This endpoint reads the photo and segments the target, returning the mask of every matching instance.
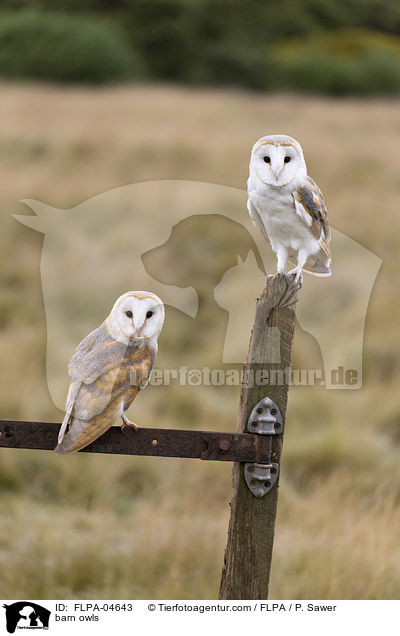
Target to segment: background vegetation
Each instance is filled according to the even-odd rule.
[[[158,179],[188,179],[244,187],[251,143],[266,132],[286,131],[302,142],[309,168],[326,195],[332,225],[370,249],[384,260],[370,301],[365,336],[363,389],[356,391],[329,391],[319,387],[292,387],[290,391],[271,588],[271,598],[398,598],[400,574],[399,447],[400,440],[398,388],[400,373],[398,278],[399,235],[394,230],[398,222],[400,148],[397,137],[400,126],[399,101],[270,96],[227,90],[205,90],[156,86],[92,88],[0,84],[0,176],[2,187],[0,248],[2,265],[0,273],[0,417],[57,420],[62,416],[49,399],[45,371],[46,332],[39,269],[43,236],[15,222],[10,212],[27,213],[18,200],[29,196],[66,209],[100,192],[128,183]],[[186,460],[80,455],[60,458],[44,452],[0,450],[0,598],[216,598],[226,539],[231,487],[229,465]],[[189,427],[228,430],[234,429],[239,397],[239,387],[198,387],[175,389],[150,386],[132,407],[132,417],[145,426],[156,421],[164,427]],[[160,342],[160,354],[178,366],[197,354],[211,366],[215,361],[215,324],[206,314],[195,329],[185,330],[168,316]],[[318,344],[296,327],[294,365],[307,365],[313,355],[320,362]],[[176,278],[183,268],[180,259],[168,264]],[[336,282],[335,298],[343,298]],[[75,266],[72,252],[67,267]],[[143,225],[153,220],[143,215]],[[335,330],[334,313],[329,319]]]
[[[278,7],[275,0],[242,0],[105,0],[56,0],[50,4],[41,0],[7,0],[0,3],[4,14],[0,16],[0,76],[55,80],[62,82],[108,82],[125,78],[182,82],[187,84],[240,86],[258,90],[291,89],[336,95],[359,94],[398,94],[400,89],[400,5],[396,0],[281,0]]]

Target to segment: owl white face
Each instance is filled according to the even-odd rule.
[[[165,313],[164,306],[160,298],[151,292],[139,291],[132,291],[126,293],[117,299],[107,320],[108,327],[113,336],[119,341],[127,343],[130,338],[157,338],[162,329],[165,317]]]
[[[307,170],[302,150],[300,144],[292,138],[285,135],[272,135],[264,137],[257,141],[253,148],[250,161],[250,177],[255,176],[265,184],[275,187],[281,187],[289,184],[297,180],[301,181],[305,179],[307,175]]]

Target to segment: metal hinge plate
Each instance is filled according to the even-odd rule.
[[[284,430],[284,426],[281,414],[279,409],[273,400],[267,396],[260,401],[253,409],[249,417],[247,425],[247,430],[251,433],[255,433],[261,435],[273,435],[282,434]],[[255,497],[261,498],[272,489],[279,475],[279,464],[275,463],[264,464],[254,463],[244,463],[244,475],[247,486]]]
[[[281,414],[279,409],[275,403],[269,397],[265,397],[253,409],[248,420],[247,429],[249,432],[264,435],[269,435],[282,434],[284,430],[284,427]]]
[[[244,468],[244,475],[247,486],[255,497],[260,498],[264,496],[274,485],[279,474],[279,464],[275,463],[267,464],[245,463]]]

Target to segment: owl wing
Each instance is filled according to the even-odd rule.
[[[79,380],[72,380],[68,393],[66,404],[66,413],[58,437],[58,443],[60,444],[64,438],[68,427],[75,421],[88,423],[105,412],[107,408],[113,400],[113,394],[119,372],[118,367],[100,374],[98,378],[89,384],[84,383]]]
[[[108,332],[105,323],[103,324],[84,338],[78,346],[69,363],[68,368],[69,374],[73,380],[79,380],[87,384],[92,382],[105,372],[114,368],[119,367],[124,357],[126,349],[126,345],[122,344],[111,337]]]
[[[311,231],[319,241],[322,249],[329,258],[330,252],[329,243],[331,239],[331,235],[328,223],[327,211],[322,193],[318,186],[311,177],[307,177],[306,182],[296,190],[293,194],[296,212],[310,228]]]
[[[140,389],[144,388],[149,381],[153,366],[156,352],[152,348],[144,347],[126,346],[122,345],[124,352],[123,356],[118,355],[107,361],[103,371],[92,381],[87,383],[78,379],[72,380],[66,403],[67,412],[62,425],[56,450],[58,454],[70,453],[86,446],[103,434],[130,405],[137,395]],[[68,434],[66,431],[69,425]]]
[[[252,201],[250,196],[247,201],[247,207],[251,218],[254,224],[262,233],[267,242],[270,242],[270,240],[261,217]]]
[[[126,346],[112,339],[109,335],[103,322],[100,327],[86,336],[78,346],[69,363],[68,369],[71,381],[66,401],[66,414],[59,432],[58,440],[59,444],[63,439],[72,416],[85,420],[90,419],[102,412],[110,401],[113,388],[126,350]]]

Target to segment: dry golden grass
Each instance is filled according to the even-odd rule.
[[[51,419],[61,417],[49,398],[45,374],[46,333],[39,270],[42,236],[14,222],[9,213],[24,211],[17,201],[29,196],[66,209],[98,193],[123,184],[154,179],[189,179],[245,187],[250,144],[267,132],[286,132],[302,141],[310,171],[327,195],[331,224],[376,253],[384,262],[373,291],[365,331],[364,386],[360,391],[329,391],[316,387],[290,389],[271,592],[272,598],[397,598],[399,593],[399,407],[397,392],[400,373],[398,327],[398,205],[400,190],[398,175],[400,114],[399,101],[332,100],[291,96],[265,96],[226,91],[204,91],[165,87],[73,89],[28,85],[0,85],[0,169],[2,189],[0,336],[2,356],[0,366],[0,417]],[[0,598],[217,598],[229,512],[230,466],[192,461],[81,455],[59,458],[43,452],[0,451]],[[161,411],[163,426],[234,429],[239,388],[182,387],[175,391],[151,386],[143,402],[150,422]],[[171,324],[164,340],[164,350],[180,365],[191,334]],[[202,354],[213,356],[212,327],[204,316]],[[307,358],[310,341],[298,330],[295,360]],[[182,348],[167,345],[181,338]]]

